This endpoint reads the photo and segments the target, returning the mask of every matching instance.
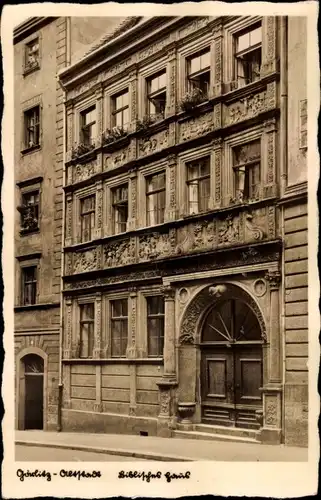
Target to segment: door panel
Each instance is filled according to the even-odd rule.
[[[43,429],[43,375],[41,374],[32,375],[27,373],[25,376],[25,429]]]
[[[236,389],[235,394],[235,403],[256,405],[261,403],[262,397],[260,389],[262,386],[262,356],[260,351],[256,346],[251,349],[247,348],[245,349],[241,347],[235,349],[235,385]]]

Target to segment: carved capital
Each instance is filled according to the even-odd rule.
[[[177,158],[175,154],[172,154],[167,157],[168,165],[171,166],[176,164],[177,160]]]
[[[281,275],[279,271],[269,271],[266,275],[265,277],[268,282],[269,282],[270,286],[270,288],[275,290],[279,288],[281,281]]]
[[[164,296],[165,300],[174,300],[175,294],[175,289],[169,285],[162,285],[160,289],[161,292]]]

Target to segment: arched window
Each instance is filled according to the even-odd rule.
[[[25,368],[25,373],[43,373],[44,371],[44,359],[39,356],[35,354],[27,354],[23,359],[24,364]]]

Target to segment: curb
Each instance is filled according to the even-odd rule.
[[[41,447],[74,450],[98,453],[105,453],[111,455],[124,456],[149,460],[161,461],[186,462],[190,462],[195,461],[190,458],[182,457],[175,455],[161,455],[156,453],[148,452],[138,452],[129,450],[101,447],[86,446],[86,445],[54,443],[49,442],[31,441],[16,440],[15,443],[17,445],[35,447]]]

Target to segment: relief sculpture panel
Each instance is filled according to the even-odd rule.
[[[94,160],[84,164],[78,164],[73,167],[73,183],[80,182],[89,178],[94,175],[97,171],[97,161],[96,159]]]
[[[272,83],[267,85],[267,90],[263,92],[247,96],[233,104],[226,106],[224,114],[224,126],[232,125],[241,121],[255,117],[264,112],[276,107],[276,84]]]
[[[131,239],[127,239],[125,240],[108,243],[104,246],[104,268],[108,268],[126,265],[130,264],[135,262],[135,240]]]
[[[177,241],[176,254],[183,254],[195,251],[210,250],[216,246],[216,224],[214,219],[207,219],[178,229],[177,234]]]
[[[138,254],[139,262],[147,261],[158,258],[166,257],[174,254],[176,242],[176,233],[175,229],[171,229],[168,233],[152,233],[139,237],[139,249]]]
[[[113,169],[121,166],[129,161],[128,154],[129,150],[127,147],[126,149],[122,149],[114,152],[110,154],[105,155],[104,160],[104,171]]]
[[[194,117],[184,122],[180,125],[179,140],[181,142],[196,138],[206,134],[212,131],[214,127],[213,113],[207,113],[199,117]]]
[[[74,253],[73,258],[73,273],[79,273],[91,271],[97,269],[98,261],[98,251],[97,247],[92,249],[78,252]]]
[[[168,147],[169,143],[168,138],[168,131],[167,129],[152,136],[139,139],[138,146],[138,153],[139,157],[143,157],[156,152],[167,147]]]

